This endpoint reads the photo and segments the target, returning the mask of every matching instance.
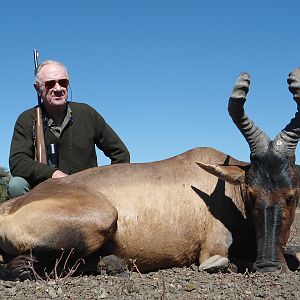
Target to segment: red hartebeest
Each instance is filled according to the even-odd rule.
[[[34,256],[36,264],[49,264],[52,258],[59,256],[62,248],[67,252],[74,248],[74,259],[81,257],[93,263],[93,258],[108,257],[113,254],[128,263],[133,260],[140,271],[144,272],[168,267],[200,264],[200,268],[210,270],[220,269],[228,265],[228,258],[236,262],[243,260],[254,262],[254,269],[263,272],[281,270],[288,271],[283,251],[288,239],[298,200],[300,179],[298,169],[295,163],[295,149],[300,136],[300,121],[299,112],[273,141],[245,115],[243,107],[249,87],[250,79],[248,73],[242,73],[236,83],[230,98],[228,109],[233,120],[248,142],[250,149],[250,164],[241,162],[225,154],[211,148],[196,148],[175,157],[161,161],[148,163],[121,164],[89,169],[61,179],[50,179],[39,185],[26,195],[9,201],[0,206],[0,249],[6,262],[4,266],[9,270],[18,274],[24,272],[23,263],[30,254]],[[299,109],[300,97],[300,73],[299,69],[289,74],[289,85]]]

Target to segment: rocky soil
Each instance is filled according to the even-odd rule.
[[[133,273],[129,278],[122,278],[102,275],[100,276],[85,276],[74,278],[69,278],[59,281],[37,282],[30,281],[20,282],[0,282],[0,291],[1,299],[95,299],[300,299],[300,272],[297,271],[287,275],[283,274],[276,275],[272,274],[263,275],[259,274],[207,274],[198,272],[188,268],[174,268],[172,269],[141,275],[137,273]]]
[[[228,273],[209,274],[197,271],[195,267],[188,268],[176,268],[145,274],[141,274],[138,272],[131,272],[127,278],[103,275],[93,276],[67,277],[62,279],[18,282],[6,281],[0,280],[0,299],[16,299],[21,300],[28,299],[163,299],[238,299],[300,299],[300,270],[286,274],[261,274],[255,273],[251,274],[247,273],[242,274]],[[299,211],[293,230],[290,244],[296,245],[300,245],[300,213]]]

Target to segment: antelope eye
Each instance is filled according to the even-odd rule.
[[[294,197],[295,196],[288,196],[286,199],[286,204],[289,206],[293,204],[295,200]]]
[[[256,198],[252,196],[250,198],[250,204],[253,206],[255,206],[256,202]]]
[[[255,206],[256,200],[256,194],[254,190],[252,189],[248,189],[248,198],[251,206]]]

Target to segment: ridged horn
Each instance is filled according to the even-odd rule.
[[[250,77],[248,73],[242,72],[239,76],[236,82],[230,97],[228,105],[228,111],[233,121],[242,134],[246,140],[250,148],[251,156],[256,156],[261,154],[265,152],[268,148],[270,141],[269,137],[258,127],[249,118],[244,111],[244,104],[246,100],[246,96],[249,90],[250,81]]]
[[[297,144],[300,138],[300,115],[299,111],[300,105],[300,101],[299,97],[300,93],[300,67],[289,74],[287,81],[289,85],[289,89],[293,96],[293,97],[297,104],[297,111],[294,118],[290,122],[276,137],[274,141],[274,149],[288,156],[293,157],[295,154]]]

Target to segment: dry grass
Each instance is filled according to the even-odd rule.
[[[70,266],[70,258],[74,251],[74,249],[73,249],[68,253],[66,258],[64,258],[65,252],[62,248],[62,253],[60,257],[56,260],[52,270],[48,273],[45,269],[41,275],[39,271],[38,273],[36,270],[33,263],[34,259],[33,257],[27,268],[31,273],[36,281],[41,281],[45,283],[48,282],[61,282],[69,278],[76,272],[80,265],[85,263],[83,258],[79,259],[76,262]]]

